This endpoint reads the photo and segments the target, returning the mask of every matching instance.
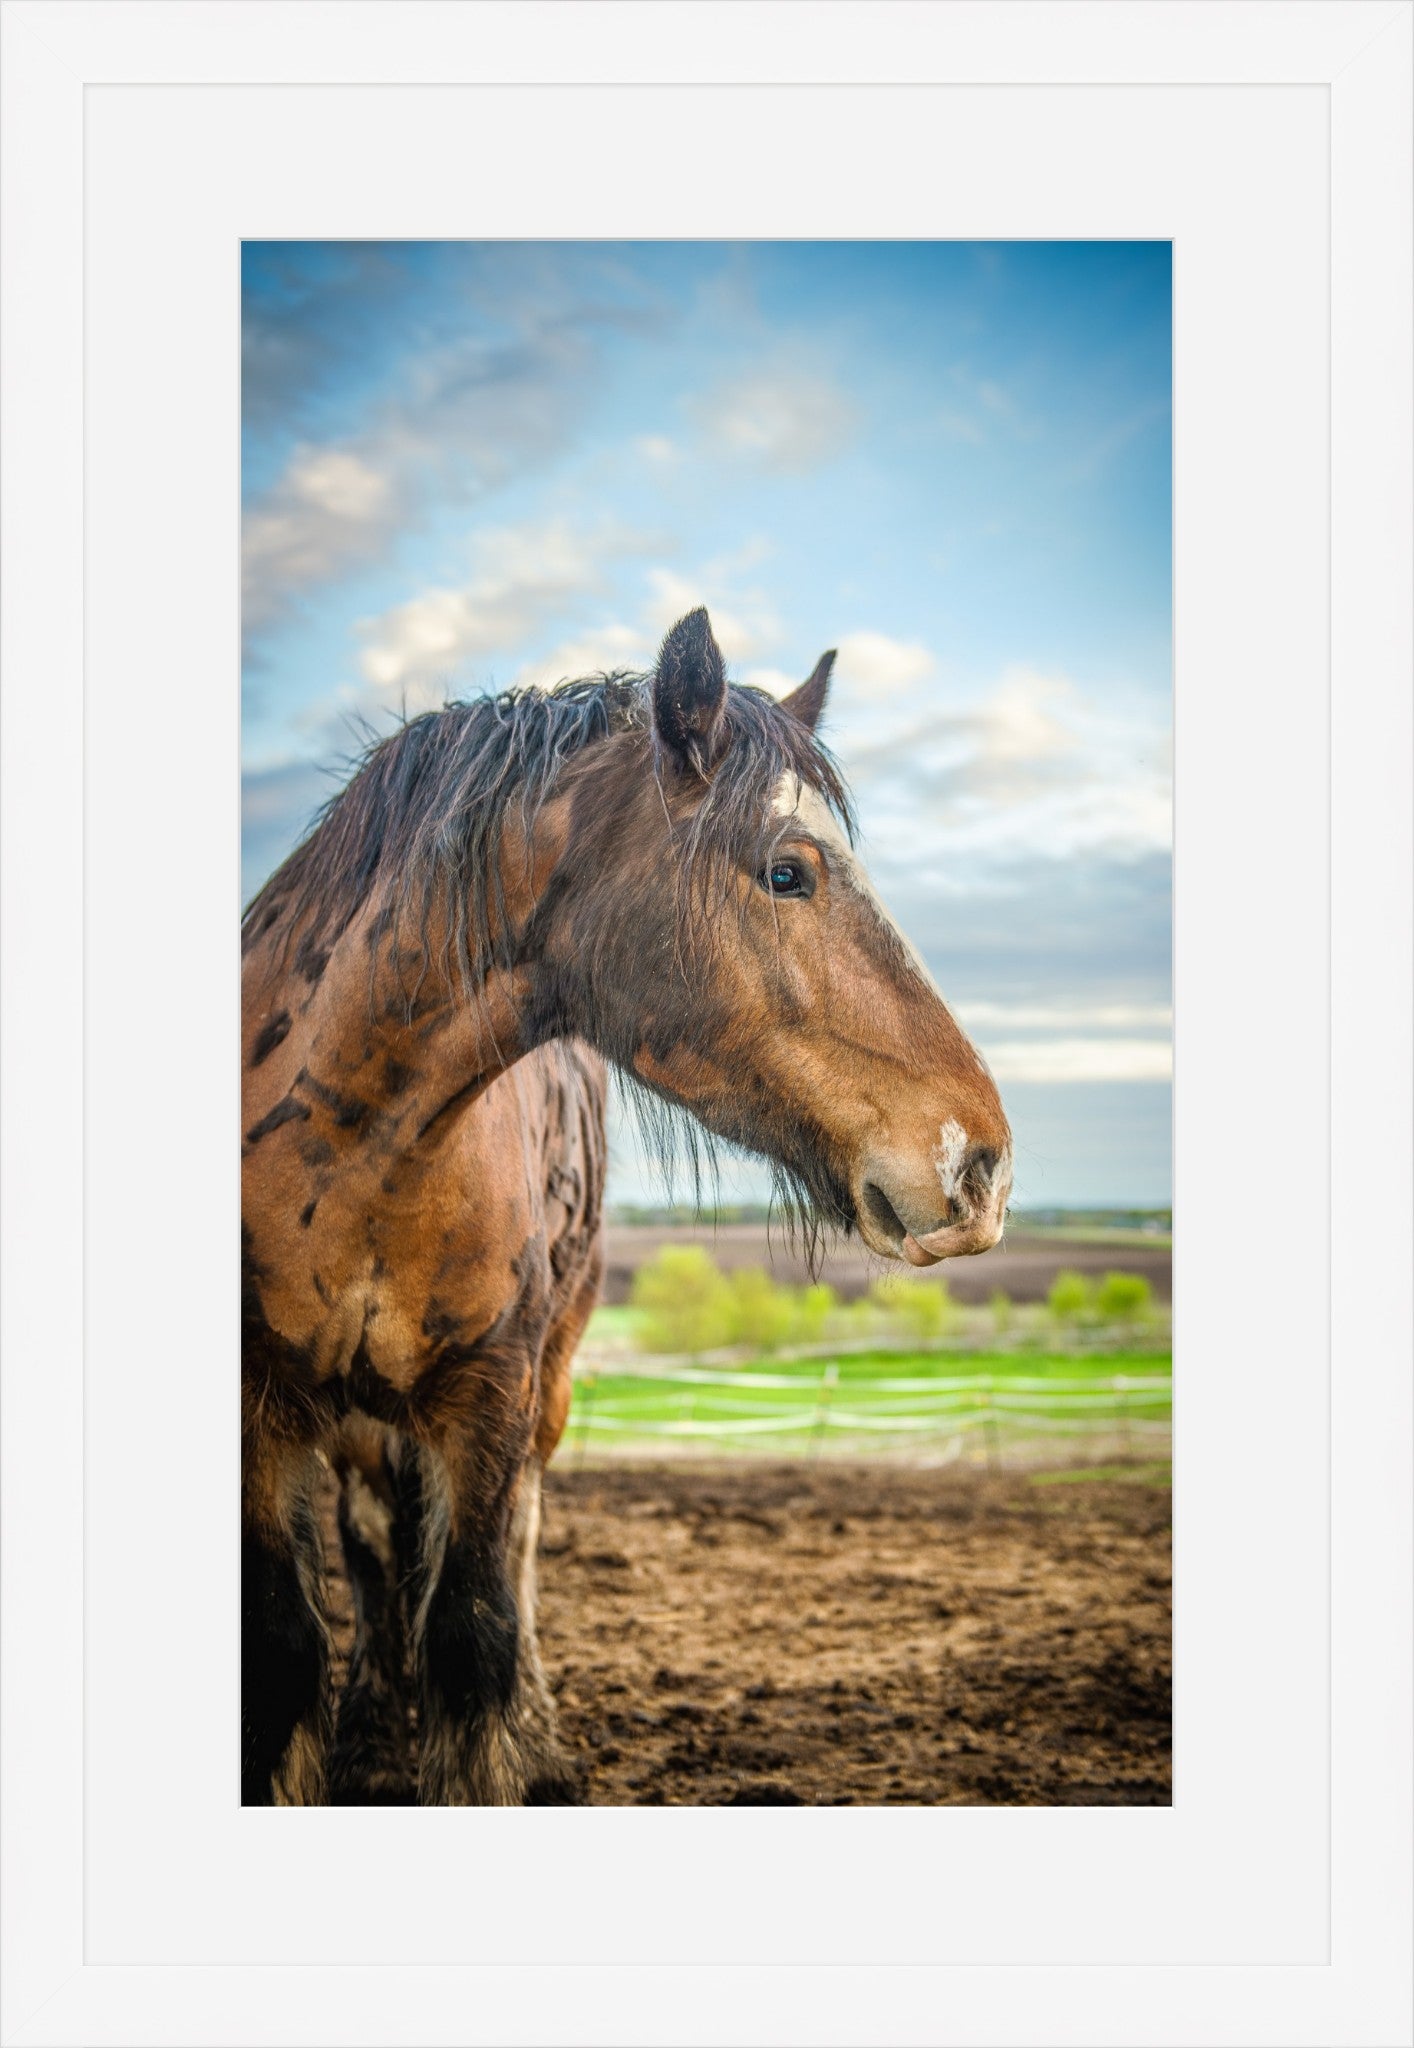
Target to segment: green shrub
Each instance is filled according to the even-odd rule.
[[[853,1339],[864,1339],[873,1333],[877,1319],[878,1304],[870,1297],[862,1296],[840,1306],[835,1318],[836,1330],[839,1335]]]
[[[1096,1296],[1097,1312],[1104,1322],[1122,1325],[1135,1325],[1148,1319],[1152,1308],[1152,1289],[1148,1280],[1142,1275],[1110,1272],[1104,1275]]]
[[[706,1250],[699,1246],[666,1246],[635,1272],[629,1299],[643,1314],[637,1337],[641,1349],[652,1354],[697,1353],[733,1342],[736,1308],[733,1290]]]
[[[794,1300],[794,1339],[802,1344],[814,1344],[822,1339],[828,1319],[838,1310],[838,1299],[833,1288],[823,1283],[815,1283],[799,1291]]]
[[[1015,1308],[1011,1298],[1004,1290],[996,1289],[990,1294],[989,1305],[994,1331],[999,1338],[1007,1335],[1011,1330],[1015,1321]]]
[[[1048,1298],[1048,1307],[1052,1316],[1060,1324],[1075,1327],[1093,1320],[1095,1313],[1095,1290],[1092,1283],[1082,1274],[1069,1268],[1057,1273],[1051,1287]]]
[[[955,1318],[955,1307],[944,1280],[924,1281],[904,1275],[892,1275],[875,1281],[870,1287],[870,1300],[910,1336],[924,1343],[940,1338]]]
[[[776,1285],[763,1269],[747,1268],[734,1273],[729,1280],[733,1341],[766,1352],[776,1350],[791,1334],[796,1318],[796,1307],[789,1291]]]

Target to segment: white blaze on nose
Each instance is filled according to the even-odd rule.
[[[954,1200],[960,1182],[968,1146],[968,1135],[959,1122],[950,1118],[940,1126],[940,1142],[933,1155],[935,1166],[944,1196],[950,1201]]]

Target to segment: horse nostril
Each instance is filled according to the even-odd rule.
[[[996,1192],[998,1175],[1002,1168],[1002,1156],[996,1148],[984,1144],[970,1147],[964,1158],[957,1185],[955,1206],[966,1212],[991,1205]]]
[[[887,1237],[900,1240],[907,1234],[905,1225],[881,1188],[873,1181],[865,1181],[862,1190],[862,1200],[872,1222]]]
[[[974,1187],[984,1191],[989,1190],[998,1164],[999,1155],[995,1149],[985,1146],[976,1146],[970,1151],[964,1164],[963,1179],[972,1183]]]

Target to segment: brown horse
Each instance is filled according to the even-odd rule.
[[[815,733],[833,656],[784,702],[729,683],[705,611],[671,630],[651,676],[620,675],[457,705],[414,720],[376,746],[244,919],[243,1800],[313,1804],[358,1781],[339,1759],[405,1715],[404,1676],[415,1692],[418,1800],[434,1804],[508,1803],[564,1795],[571,1781],[534,1642],[534,1567],[540,1476],[567,1418],[570,1361],[599,1286],[606,1059],[657,1109],[771,1160],[781,1193],[809,1225],[857,1231],[876,1253],[922,1265],[997,1242],[1011,1182],[1010,1132],[993,1082],[916,955],[882,910],[852,852],[849,800]],[[315,1494],[325,1455],[344,1478],[341,1520],[359,1601],[360,1631],[334,1765]],[[394,1647],[400,1615],[412,1646],[407,1675]]]

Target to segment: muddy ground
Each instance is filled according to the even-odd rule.
[[[1115,1480],[801,1461],[793,1464],[637,1466],[548,1473],[541,1550],[540,1643],[586,1804],[896,1804],[1153,1805],[1170,1803],[1171,1620],[1170,1497],[1167,1487]],[[331,1493],[324,1518],[339,1666],[352,1638],[348,1589],[338,1562]]]
[[[1170,1803],[1170,1493],[1142,1484],[892,1467],[794,1464],[553,1471],[545,1483],[540,1642],[589,1804],[877,1804],[1153,1805]]]
[[[1100,1245],[1036,1232],[1012,1231],[1001,1246],[980,1256],[950,1260],[933,1270],[959,1301],[971,1305],[985,1304],[994,1290],[1003,1290],[1016,1302],[1044,1301],[1057,1272],[1067,1267],[1096,1277],[1114,1269],[1146,1276],[1159,1302],[1170,1301],[1172,1254],[1167,1245],[1133,1241]],[[670,1226],[609,1224],[606,1231],[605,1303],[627,1302],[635,1270],[665,1245],[702,1244],[725,1272],[752,1265],[766,1268],[780,1284],[801,1285],[811,1278],[803,1247],[785,1242],[779,1230],[770,1232],[761,1224]],[[886,1271],[886,1262],[869,1253],[857,1239],[833,1241],[826,1249],[819,1275],[847,1302],[866,1292],[871,1282]]]

